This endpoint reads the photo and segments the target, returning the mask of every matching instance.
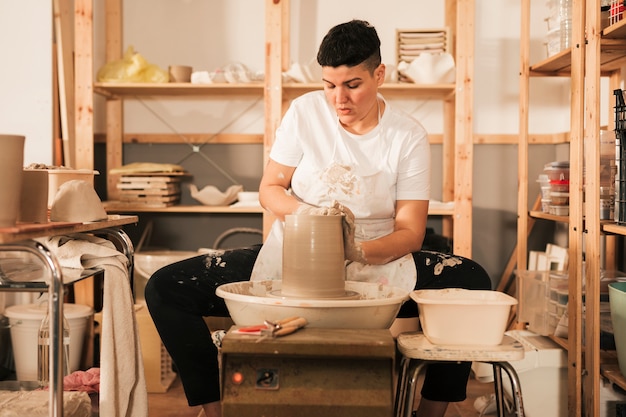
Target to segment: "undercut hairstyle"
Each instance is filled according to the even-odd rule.
[[[321,66],[338,67],[344,65],[349,67],[353,67],[362,64],[373,74],[374,70],[381,64],[380,41],[375,28],[367,22],[362,20],[354,20],[340,24],[330,29],[323,39],[320,45],[317,56],[317,61]]]

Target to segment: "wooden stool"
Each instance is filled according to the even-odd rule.
[[[394,411],[396,417],[410,417],[414,400],[417,380],[418,375],[426,364],[436,362],[484,362],[492,365],[494,373],[494,384],[498,417],[504,417],[504,396],[502,376],[502,369],[506,372],[511,382],[514,403],[517,417],[524,417],[521,389],[518,374],[508,361],[524,359],[524,347],[512,337],[505,335],[501,344],[493,346],[459,345],[434,345],[421,333],[401,333],[397,339],[397,347],[402,355],[400,372],[398,378]]]

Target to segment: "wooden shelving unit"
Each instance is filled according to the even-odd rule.
[[[530,63],[530,0],[523,0],[521,4],[520,117],[519,165],[518,238],[517,265],[523,268],[527,260],[527,227],[530,218],[540,218],[568,224],[569,256],[569,268],[568,339],[552,338],[568,351],[568,415],[574,417],[582,416],[595,417],[600,415],[600,383],[601,375],[626,390],[626,381],[617,368],[615,356],[607,355],[600,348],[600,272],[604,255],[608,259],[615,260],[614,248],[609,240],[602,254],[601,237],[609,235],[626,236],[626,228],[607,221],[600,221],[600,151],[599,147],[601,84],[600,77],[609,77],[609,109],[614,108],[612,90],[623,83],[622,69],[626,63],[626,20],[600,31],[600,0],[573,0],[572,19],[572,47],[538,63]],[[568,77],[570,81],[570,130],[569,134],[570,188],[570,203],[569,216],[564,217],[528,211],[528,121],[530,88],[529,81],[531,77],[556,77]],[[609,129],[614,124],[609,110]]]
[[[288,50],[290,21],[289,0],[265,0],[266,75],[264,82],[247,84],[212,84],[202,85],[179,83],[157,84],[126,84],[93,82],[93,0],[75,0],[75,103],[77,122],[76,154],[77,168],[93,168],[93,93],[106,97],[106,157],[107,171],[122,165],[123,144],[129,141],[123,131],[122,105],[124,100],[139,97],[206,97],[218,99],[232,97],[263,97],[265,106],[264,159],[268,154],[274,139],[274,133],[290,100],[306,92],[323,88],[321,84],[283,83],[282,74],[287,68],[289,61]],[[445,26],[451,29],[449,50],[456,58],[456,84],[420,85],[401,83],[386,83],[380,92],[389,98],[438,100],[443,102],[444,126],[441,141],[443,148],[443,202],[454,202],[454,208],[449,210],[433,209],[429,214],[443,217],[443,234],[453,238],[455,253],[470,257],[472,249],[472,189],[473,133],[471,118],[473,99],[473,39],[474,0],[445,0]],[[107,180],[108,199],[107,210],[120,213],[132,212],[181,213],[263,213],[260,209],[245,208],[180,206],[150,209],[128,210],[116,203],[116,176],[108,175]],[[106,0],[104,4],[106,44],[105,56],[107,63],[122,57],[122,0]],[[254,138],[243,136],[231,138],[231,144],[247,143]],[[270,215],[264,214],[264,228],[268,230],[272,220]]]
[[[94,83],[94,92],[113,99],[120,98],[138,96],[169,97],[189,97],[198,96],[205,97],[257,96],[262,97],[264,88],[263,83],[228,84],[230,83],[210,84],[170,83],[130,83],[126,84],[120,83]]]
[[[108,201],[104,203],[107,212],[112,213],[192,213],[206,214],[225,213],[235,213],[262,214],[264,210],[260,207],[234,206],[216,206],[194,205],[177,205],[166,207],[132,207],[121,202],[113,201]]]

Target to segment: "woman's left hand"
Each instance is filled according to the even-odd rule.
[[[362,263],[366,263],[363,251],[360,243],[355,240],[355,219],[354,215],[350,209],[336,201],[334,201],[332,207],[339,211],[342,216],[342,227],[344,243],[344,255],[346,260]]]

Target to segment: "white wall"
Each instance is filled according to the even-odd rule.
[[[0,0],[0,55],[2,59],[0,74],[0,133],[20,134],[26,137],[24,161],[26,165],[33,162],[50,164],[52,160],[53,130],[52,99],[52,44],[53,40],[52,17],[52,0]]]

